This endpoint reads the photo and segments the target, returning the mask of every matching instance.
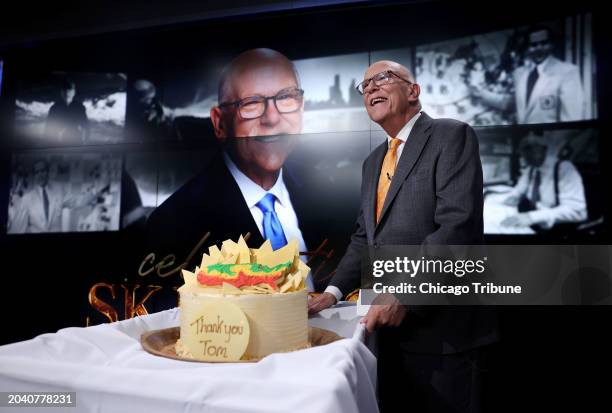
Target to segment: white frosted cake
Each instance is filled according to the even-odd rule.
[[[207,360],[198,344],[207,338],[194,321],[201,316],[202,308],[214,309],[230,303],[241,309],[248,321],[248,344],[240,359],[258,359],[273,353],[290,351],[308,347],[307,292],[305,282],[309,269],[299,258],[297,241],[293,241],[277,251],[273,251],[268,241],[258,249],[249,249],[241,237],[238,242],[225,241],[220,251],[216,246],[209,248],[209,254],[204,254],[201,265],[193,272],[182,270],[185,284],[179,288],[180,300],[180,338],[176,345],[177,354],[186,357]]]

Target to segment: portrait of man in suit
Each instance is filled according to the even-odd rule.
[[[10,227],[9,232],[14,233],[25,233],[58,232],[62,231],[61,219],[62,202],[62,194],[59,188],[50,185],[49,180],[49,171],[50,167],[48,162],[44,160],[35,162],[32,168],[32,188],[24,194],[17,209],[18,211],[13,220]]]
[[[577,66],[560,60],[553,55],[553,40],[552,31],[547,26],[538,26],[530,29],[527,35],[527,52],[532,64],[521,67],[516,70],[515,77],[517,119],[519,123],[543,123],[581,120],[585,118],[586,103],[582,84]]]
[[[214,154],[201,172],[177,191],[153,212],[147,222],[149,237],[156,253],[174,253],[179,260],[184,260],[205,233],[210,232],[206,246],[231,238],[235,240],[242,234],[251,233],[247,244],[257,248],[265,239],[270,240],[274,249],[280,248],[293,238],[298,240],[301,251],[306,251],[321,240],[312,237],[312,225],[306,225],[308,211],[306,190],[300,190],[300,183],[284,165],[296,142],[294,135],[301,132],[304,103],[298,75],[292,62],[279,52],[269,49],[253,49],[240,54],[224,70],[218,88],[218,105],[211,109],[211,119],[219,146],[219,152]]]
[[[35,233],[64,232],[73,229],[64,227],[68,224],[63,222],[63,210],[76,208],[94,204],[94,203],[104,190],[108,191],[108,183],[104,184],[103,190],[97,181],[87,191],[76,193],[70,193],[64,185],[55,183],[50,180],[50,163],[45,159],[40,159],[33,163],[31,178],[32,184],[29,190],[25,192],[13,207],[13,211],[8,226],[8,233],[18,234],[23,233]]]
[[[504,93],[497,93],[485,90],[472,89],[472,96],[482,100],[486,104],[504,111],[514,109],[516,110],[517,123],[522,124],[552,123],[584,120],[588,118],[586,114],[586,98],[578,67],[574,64],[561,60],[553,55],[554,41],[553,32],[550,27],[543,25],[530,27],[526,34],[526,46],[524,63],[513,70],[514,94]]]
[[[309,302],[309,311],[314,313],[332,305],[361,284],[361,257],[370,247],[377,248],[387,245],[466,245],[483,243],[483,177],[476,134],[468,124],[448,119],[433,119],[421,111],[420,88],[408,68],[391,61],[379,61],[370,66],[358,88],[370,118],[382,127],[388,139],[373,151],[363,164],[360,210],[350,244],[325,292]],[[382,411],[396,411],[400,408],[413,411],[467,411],[479,405],[478,389],[482,381],[480,348],[497,341],[495,313],[486,308],[462,307],[404,306],[392,295],[387,303],[372,305],[362,321],[369,331],[377,330],[379,342],[379,385]]]

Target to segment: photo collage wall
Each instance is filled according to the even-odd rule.
[[[484,173],[485,233],[520,235],[552,234],[559,239],[576,234],[597,233],[603,224],[602,202],[597,194],[600,189],[598,132],[591,122],[597,118],[596,67],[591,34],[590,15],[576,15],[534,26],[512,28],[403,49],[367,50],[360,53],[293,60],[302,93],[303,113],[293,137],[257,138],[260,145],[287,152],[282,167],[284,176],[295,173],[301,185],[298,195],[290,194],[291,202],[304,198],[314,214],[339,217],[305,248],[313,251],[323,240],[337,238],[336,251],[344,250],[357,216],[362,162],[375,147],[387,139],[383,131],[369,119],[356,87],[370,63],[384,59],[394,60],[411,69],[421,89],[422,110],[434,118],[454,118],[476,127]],[[14,105],[14,148],[11,159],[11,177],[6,228],[8,234],[97,231],[144,230],[149,215],[181,188],[200,177],[224,159],[210,112],[218,103],[219,84],[224,63],[216,63],[204,70],[187,69],[181,73],[122,73],[57,71],[22,75],[18,80]]]

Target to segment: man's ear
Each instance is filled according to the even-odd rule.
[[[420,87],[417,83],[413,83],[412,86],[411,97],[415,99],[413,100],[418,100],[420,95]]]
[[[215,135],[219,141],[224,141],[227,137],[227,133],[226,126],[224,123],[222,109],[216,106],[211,109],[210,114],[211,120],[213,124]]]

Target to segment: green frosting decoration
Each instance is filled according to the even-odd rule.
[[[224,275],[235,276],[238,274],[232,269],[238,268],[242,269],[247,266],[249,266],[249,270],[254,273],[273,273],[285,268],[290,268],[293,262],[289,260],[288,262],[279,264],[273,267],[268,267],[268,266],[256,263],[246,264],[214,264],[207,266],[207,273],[211,274],[214,271]]]

